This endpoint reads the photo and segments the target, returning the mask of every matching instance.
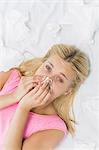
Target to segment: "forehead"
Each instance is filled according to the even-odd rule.
[[[69,80],[73,80],[75,77],[75,73],[73,69],[72,68],[71,64],[65,60],[64,60],[60,57],[56,55],[52,55],[54,56],[50,56],[47,60],[47,62],[51,62],[54,66],[54,68],[53,69],[59,72],[61,72],[65,74],[68,78]]]

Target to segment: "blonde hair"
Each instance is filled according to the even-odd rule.
[[[43,62],[47,60],[49,56],[53,55],[57,55],[57,54],[63,59],[67,61],[71,64],[72,68],[75,72],[76,74],[76,78],[73,83],[72,86],[72,92],[69,94],[65,96],[61,95],[61,96],[57,98],[52,102],[55,109],[57,113],[65,123],[68,130],[71,134],[73,136],[75,132],[75,128],[74,126],[76,122],[75,120],[75,116],[73,110],[73,102],[76,94],[80,86],[85,80],[88,76],[90,72],[90,62],[88,57],[85,53],[80,51],[80,49],[79,49],[74,46],[67,45],[63,44],[56,44],[52,46],[45,55],[44,57],[39,57],[31,59],[27,61],[23,62],[19,65],[17,69],[18,69],[23,76],[32,76],[36,71],[42,64]]]

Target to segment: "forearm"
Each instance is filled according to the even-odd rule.
[[[24,130],[28,117],[29,112],[24,110],[20,108],[20,107],[19,105],[14,115],[9,128],[8,129],[7,133],[6,134],[4,145],[4,150],[6,150],[7,147],[7,150],[8,150],[8,148],[11,150],[15,149],[16,150],[21,150],[22,146],[22,142]]]
[[[0,109],[4,108],[13,104],[19,101],[14,97],[13,93],[10,94],[2,95],[0,95]]]

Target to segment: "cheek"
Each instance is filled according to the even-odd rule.
[[[63,93],[64,89],[64,88],[65,87],[56,85],[54,86],[53,87],[53,92],[54,98],[55,98],[59,96]]]
[[[57,97],[64,93],[67,89],[68,91],[68,89],[70,85],[71,84],[65,83],[67,84],[57,84],[53,85],[53,93],[54,97]]]

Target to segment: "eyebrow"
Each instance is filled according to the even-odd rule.
[[[64,73],[60,72],[60,74],[68,80],[69,80]],[[49,64],[53,67],[55,66],[50,62],[48,61]]]

